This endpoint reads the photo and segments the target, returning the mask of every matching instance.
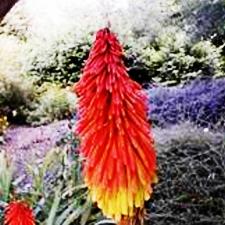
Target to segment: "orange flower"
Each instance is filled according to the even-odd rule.
[[[156,182],[156,157],[147,116],[146,97],[139,84],[129,78],[127,71],[123,63],[123,51],[115,35],[106,28],[98,32],[88,59],[84,68],[82,77],[75,87],[75,92],[79,95],[78,104],[78,118],[76,132],[80,137],[81,142],[80,147],[80,152],[86,159],[83,170],[85,181],[89,189],[92,200],[97,203],[105,215],[119,221],[125,218],[131,218],[135,216],[137,211],[144,207],[144,201],[149,199],[152,192],[151,184]]]
[[[4,218],[4,225],[34,225],[35,223],[35,222],[32,210],[29,207],[25,202],[19,201],[13,201],[9,203],[9,204],[6,208]]]

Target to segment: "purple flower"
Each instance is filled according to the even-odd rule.
[[[225,79],[208,79],[198,79],[184,86],[170,87],[160,87],[148,89],[149,101],[149,117],[153,123],[160,126],[165,127],[175,124],[181,123],[185,121],[190,121],[198,125],[206,127],[223,126],[225,119]]]

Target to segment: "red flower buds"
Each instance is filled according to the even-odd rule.
[[[144,201],[149,199],[152,191],[151,184],[156,181],[156,157],[147,116],[146,97],[139,84],[130,79],[123,63],[123,51],[115,35],[106,28],[99,31],[97,35],[88,59],[84,68],[82,77],[75,87],[75,92],[79,95],[78,105],[78,119],[76,131],[80,138],[80,152],[85,158],[84,166],[83,170],[86,183],[89,189],[92,200],[96,202],[106,216],[116,219],[118,221],[126,217],[130,218],[134,216],[136,209],[144,207]]]

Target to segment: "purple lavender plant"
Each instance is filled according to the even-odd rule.
[[[209,78],[205,79],[199,79],[192,82],[184,86],[170,87],[160,87],[148,89],[149,101],[149,114],[152,122],[156,125],[163,127],[167,127],[171,125],[181,123],[185,121],[190,121],[198,125],[211,128],[216,127],[224,127],[225,117],[225,79],[212,79]]]

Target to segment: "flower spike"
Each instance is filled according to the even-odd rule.
[[[147,110],[146,103],[147,99],[139,84],[129,78],[126,68],[123,63],[123,50],[115,35],[107,27],[97,32],[96,38],[85,66],[80,80],[74,87],[75,91],[79,97],[78,102],[78,119],[75,133],[80,137],[81,142],[79,148],[80,152],[86,159],[83,166],[83,171],[85,182],[89,189],[92,200],[97,203],[105,215],[118,221],[131,221],[144,206],[144,202],[150,198],[152,191],[152,183],[156,182],[156,158],[150,126],[147,120]]]

